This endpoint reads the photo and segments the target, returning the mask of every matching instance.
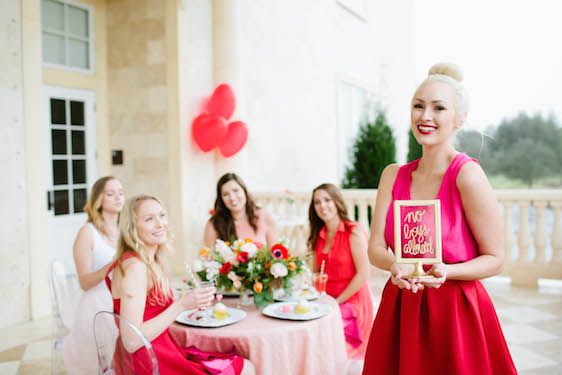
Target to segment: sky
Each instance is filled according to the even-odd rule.
[[[554,113],[562,125],[562,1],[552,0],[413,0],[415,9],[415,27],[416,79],[419,83],[427,74],[428,69],[436,62],[449,61],[458,64],[464,72],[464,83],[470,95],[469,127],[483,131],[488,125],[498,125],[503,118],[513,117],[521,111],[533,114],[539,112],[545,114]]]

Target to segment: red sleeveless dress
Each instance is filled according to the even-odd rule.
[[[384,289],[379,309],[374,322],[366,354],[363,374],[418,374],[459,374],[500,375],[517,373],[503,335],[493,304],[485,289],[479,281],[446,280],[439,289],[427,288],[415,294],[408,290],[401,290],[389,280]],[[437,197],[441,203],[442,239],[443,262],[447,264],[467,261],[479,255],[478,247],[465,217],[460,193],[455,182],[462,166],[474,160],[464,154],[457,154],[446,171]],[[393,200],[410,200],[411,173],[418,168],[419,159],[400,167],[392,191]],[[385,238],[388,245],[394,248],[394,219],[392,202],[386,217]]]
[[[336,299],[349,284],[356,273],[350,247],[350,237],[353,229],[358,223],[340,221],[339,225],[328,253],[323,253],[326,243],[326,226],[322,228],[319,233],[315,248],[317,265],[321,265],[325,260],[325,271],[328,275],[328,280],[326,286],[326,293]],[[366,283],[344,303],[339,305],[343,321],[347,353],[348,357],[354,359],[364,357],[374,316],[372,300],[367,283]]]
[[[161,375],[178,375],[182,374],[205,375],[210,374],[237,375],[241,373],[244,363],[244,358],[233,353],[213,353],[200,351],[193,347],[183,348],[179,346],[170,333],[168,328],[150,342],[157,358]],[[147,352],[144,347],[131,354],[126,351],[119,336],[115,349],[113,364],[117,375],[124,375],[133,374],[137,375],[152,374],[152,366]],[[157,304],[156,299],[156,290],[153,286],[148,293],[143,316],[143,321],[149,320],[157,316],[172,304],[173,299],[169,298],[163,303]],[[219,361],[224,371],[212,367],[203,362],[210,362],[214,360]],[[105,279],[108,287],[111,292],[111,281],[108,274],[117,266],[116,261],[110,268]],[[120,299],[113,299],[115,313],[120,314]],[[136,255],[127,252],[122,258],[124,260]]]

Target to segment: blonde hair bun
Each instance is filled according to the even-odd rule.
[[[448,76],[459,82],[463,81],[463,75],[461,70],[459,66],[455,64],[451,63],[437,63],[430,68],[428,75],[435,75],[435,74]]]

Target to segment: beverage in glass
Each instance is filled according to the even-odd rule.
[[[313,277],[313,284],[316,290],[321,294],[325,294],[326,290],[326,286],[328,279],[328,275],[325,273],[315,273]]]

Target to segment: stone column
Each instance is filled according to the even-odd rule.
[[[241,120],[245,122],[246,106],[240,59],[240,31],[239,27],[240,15],[240,2],[232,0],[213,0],[213,61],[214,65],[213,76],[215,87],[222,83],[227,83],[233,88],[236,99],[236,108],[233,115],[229,121]],[[224,158],[217,149],[215,156],[215,174],[217,181],[225,172],[234,172],[244,177],[247,166],[247,153],[248,141],[243,149],[235,155],[229,158]],[[247,123],[248,127],[252,126]]]

